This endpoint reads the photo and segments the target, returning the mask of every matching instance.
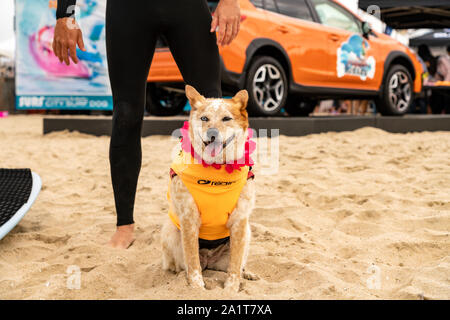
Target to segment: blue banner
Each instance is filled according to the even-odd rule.
[[[50,96],[28,95],[21,95],[16,97],[16,108],[20,110],[33,109],[53,109],[76,110],[112,110],[112,96]]]
[[[77,21],[82,31],[86,50],[82,51],[77,48],[79,63],[68,66],[60,62],[53,52],[52,45],[55,24],[56,0],[16,0],[16,37],[17,41],[16,60],[16,108],[21,110],[26,109],[60,109],[83,110],[112,110],[112,101],[107,70],[106,51],[104,37],[106,0],[77,0]]]

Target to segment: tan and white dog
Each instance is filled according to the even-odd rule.
[[[198,237],[204,225],[212,221],[206,222],[193,190],[187,187],[187,182],[182,180],[184,172],[177,172],[173,174],[169,187],[168,198],[173,217],[168,218],[162,229],[163,269],[175,272],[186,270],[188,282],[192,286],[201,288],[205,286],[202,275],[202,269],[210,269],[228,272],[224,288],[235,292],[239,291],[241,275],[253,281],[256,277],[244,271],[248,253],[251,234],[249,223],[249,218],[253,209],[255,200],[255,188],[253,179],[247,178],[248,167],[236,198],[235,204],[224,220],[219,215],[223,208],[217,207],[217,220],[214,211],[209,213],[209,219],[215,220],[216,224],[223,224],[223,228],[229,232],[229,237],[220,240],[219,245],[212,248],[207,245],[203,249],[200,242],[213,243],[218,240],[208,241]],[[248,133],[248,115],[246,109],[249,94],[244,90],[240,91],[231,99],[212,99],[203,97],[192,86],[186,86],[186,95],[190,102],[192,108],[189,119],[189,137],[194,151],[207,163],[224,164],[242,158]],[[201,184],[209,184],[208,188],[215,188],[211,185],[227,185],[228,182],[212,182],[203,178]],[[215,205],[220,205],[220,199],[206,199]],[[229,181],[230,185],[236,181]],[[202,167],[201,163],[196,165]]]

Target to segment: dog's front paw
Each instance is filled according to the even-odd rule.
[[[204,289],[205,287],[205,286],[202,275],[197,271],[195,271],[187,275],[188,281],[188,282],[193,288],[197,288]]]
[[[247,280],[256,281],[260,279],[259,276],[251,272],[244,270],[243,273],[243,278]]]
[[[235,274],[230,274],[226,280],[224,285],[224,289],[227,291],[231,292],[236,293],[239,291],[240,285],[240,281],[239,277]]]

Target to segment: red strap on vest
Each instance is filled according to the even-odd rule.
[[[171,180],[173,177],[177,175],[175,171],[171,168],[170,169],[169,173],[170,175]]]

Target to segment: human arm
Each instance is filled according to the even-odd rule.
[[[439,77],[441,81],[450,81],[450,58],[446,57],[448,56],[443,56],[438,59],[437,68],[437,74]]]
[[[75,11],[76,0],[57,0],[57,6],[56,17],[57,19],[71,17],[74,15]]]
[[[240,11],[239,0],[220,0],[220,1],[215,11],[211,25],[211,32],[215,32],[218,26],[218,31],[217,44],[222,46],[230,44],[237,35],[239,31],[240,27]]]
[[[54,33],[54,37],[52,45],[55,55],[59,58],[60,62],[65,62],[68,66],[70,63],[69,56],[75,64],[79,62],[76,54],[76,48],[77,44],[81,50],[85,51],[84,42],[83,43],[82,33],[80,28],[75,20],[74,15],[76,0],[58,0],[57,12],[56,14],[57,20]]]

